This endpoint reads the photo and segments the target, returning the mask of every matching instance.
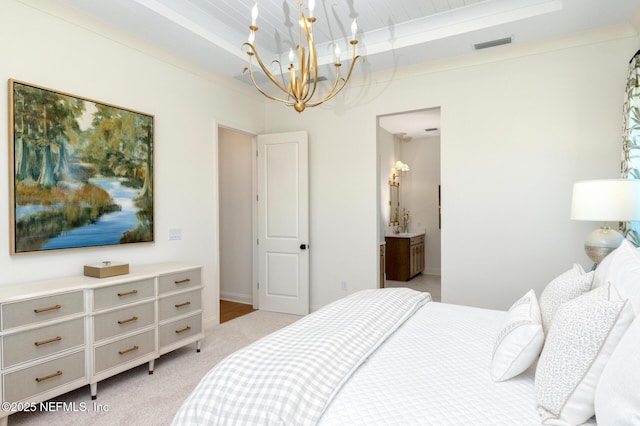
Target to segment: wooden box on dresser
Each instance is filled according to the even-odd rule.
[[[2,408],[0,412],[0,425],[6,425],[8,415],[90,383],[91,398],[95,400],[99,381],[144,363],[149,362],[149,374],[153,372],[154,360],[162,354],[194,342],[198,351],[203,338],[201,266],[181,263],[162,263],[131,268],[130,274],[101,279],[78,276],[0,288],[0,363]]]

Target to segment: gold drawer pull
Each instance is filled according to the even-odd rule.
[[[122,297],[136,294],[139,292],[135,289],[130,291],[122,293],[117,293],[117,296]]]
[[[191,303],[190,301],[186,301],[186,302],[179,304],[175,304],[175,307],[178,308],[179,308],[190,305]]]
[[[43,377],[35,378],[36,382],[40,383],[41,382],[55,377],[60,376],[63,374],[62,371],[57,371],[57,372]]]
[[[39,309],[34,309],[35,314],[36,313],[40,313],[58,309],[61,309],[62,306],[58,304],[57,305],[45,308]]]
[[[185,279],[174,281],[175,284],[179,284],[186,283],[190,282],[190,278],[185,278]]]
[[[140,348],[136,345],[134,345],[134,346],[128,349],[121,351],[117,352],[121,355],[124,355],[130,352],[138,350]]]
[[[62,337],[58,336],[57,337],[50,339],[42,341],[34,342],[35,346],[39,346],[58,341],[62,341]]]
[[[189,326],[186,327],[182,329],[174,331],[177,333],[177,334],[185,332],[191,330],[191,327]]]
[[[117,321],[120,325],[128,323],[134,321],[138,320],[138,317],[134,316],[130,318],[125,320],[119,320]]]

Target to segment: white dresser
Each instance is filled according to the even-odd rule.
[[[168,273],[159,276],[158,284],[159,354],[161,355],[191,342],[197,341],[197,351],[200,351],[200,340],[203,336],[202,301],[201,293],[202,289],[200,268],[178,272]]]
[[[41,402],[90,383],[92,400],[96,398],[99,381],[144,363],[149,362],[149,374],[153,373],[154,360],[164,353],[194,342],[198,351],[204,335],[202,320],[202,283],[200,266],[180,263],[163,263],[132,268],[129,274],[102,279],[78,276],[0,288],[0,365],[1,383],[0,394],[3,405],[0,415],[0,424],[6,424],[8,415],[22,409],[28,404]]]

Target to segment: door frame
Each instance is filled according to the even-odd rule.
[[[214,202],[215,206],[214,225],[217,231],[214,237],[214,245],[218,248],[214,259],[218,268],[217,275],[217,292],[218,310],[219,306],[221,285],[221,274],[220,255],[221,251],[220,232],[220,184],[219,173],[220,169],[219,146],[219,129],[223,128],[231,132],[242,134],[251,137],[251,183],[252,199],[251,203],[252,227],[251,233],[252,237],[252,261],[251,259],[252,277],[251,289],[252,297],[252,304],[254,309],[259,309],[259,291],[258,284],[259,272],[258,219],[258,178],[257,174],[258,162],[258,145],[257,147],[258,132],[252,130],[240,129],[236,126],[227,125],[214,119],[213,122],[213,135],[215,175],[214,180],[217,191],[217,196]]]
[[[380,129],[381,131],[380,120],[382,117],[395,116],[400,116],[417,112],[439,109],[441,114],[440,121],[440,129],[442,129],[442,117],[443,105],[436,105],[434,106],[428,106],[408,110],[385,112],[376,115],[376,185],[377,189],[376,196],[377,213],[376,218],[376,233],[380,242],[384,241],[386,225],[382,223],[382,209],[387,208],[382,206],[382,193],[385,189],[387,179],[383,176],[388,176],[389,170],[383,169],[381,162],[381,144]],[[445,228],[441,225],[438,230],[440,239],[440,243],[438,248],[440,257],[440,264],[439,273],[442,278],[442,259],[443,255],[442,244]],[[439,144],[440,146],[440,155],[437,160],[440,165],[440,185],[442,185],[442,155],[443,137],[441,132]],[[400,200],[407,199],[401,196]],[[443,207],[440,199],[440,208]],[[401,188],[405,188],[404,184]]]
[[[217,249],[214,259],[217,270],[217,274],[216,278],[217,284],[217,303],[216,308],[219,309],[221,282],[221,276],[220,253],[221,249],[220,242],[220,207],[219,199],[220,189],[219,172],[220,168],[219,147],[219,129],[223,128],[230,131],[246,135],[251,137],[251,151],[255,154],[257,150],[256,140],[258,132],[254,129],[243,128],[236,125],[231,125],[213,118],[213,147],[214,159],[213,163],[215,168],[214,181],[217,196],[214,202],[216,207],[214,217],[214,226],[216,230],[214,237],[214,244]],[[258,302],[257,279],[258,272],[257,267],[257,201],[255,197],[257,193],[256,156],[252,155],[251,162],[251,171],[252,193],[254,196],[252,198],[252,256],[251,266],[252,270],[252,302],[254,310],[258,308]],[[218,322],[219,320],[219,311],[218,313]]]
[[[258,258],[259,258],[258,251],[258,203],[257,196],[258,192],[257,181],[257,158],[258,154],[257,141],[257,133],[252,136],[252,157],[251,161],[252,187],[252,245],[252,297],[253,309],[259,309],[259,296],[258,281],[259,269]]]

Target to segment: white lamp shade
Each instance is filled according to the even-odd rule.
[[[640,180],[614,179],[606,180],[591,180],[574,183],[571,210],[571,219],[576,220],[609,222],[640,221]]]
[[[399,160],[395,162],[394,168],[397,170],[404,172],[410,171],[410,169],[408,165]]]

